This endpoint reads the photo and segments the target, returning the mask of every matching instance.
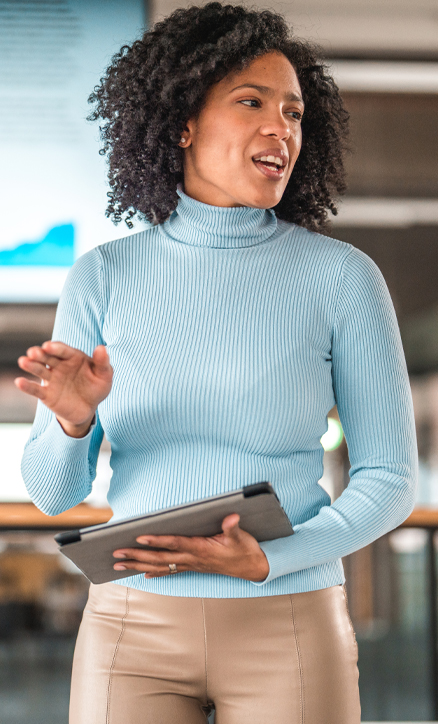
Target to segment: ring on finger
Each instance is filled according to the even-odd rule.
[[[169,565],[168,563],[169,570],[171,574],[178,573],[176,564],[172,563],[170,563]]]

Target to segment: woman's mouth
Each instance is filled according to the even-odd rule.
[[[253,162],[260,172],[264,174],[267,178],[279,179],[283,178],[285,166],[279,167],[277,164],[265,161],[266,162],[252,160]]]

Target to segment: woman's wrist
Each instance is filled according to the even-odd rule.
[[[79,424],[73,424],[66,420],[57,416],[57,420],[67,435],[74,438],[81,438],[85,437],[88,433],[95,419],[95,413],[93,413],[92,417],[84,422]]]
[[[267,577],[269,575],[270,569],[269,563],[265,554],[261,549],[262,556],[259,557],[257,568],[257,574],[250,579],[252,582],[259,583],[264,581]]]

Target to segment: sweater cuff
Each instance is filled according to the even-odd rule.
[[[294,527],[294,533],[284,538],[280,538],[259,543],[260,547],[266,555],[269,565],[269,572],[267,577],[263,581],[257,582],[251,582],[257,586],[263,586],[276,578],[304,569],[312,567],[312,556],[305,531],[300,531],[300,526],[299,524]]]
[[[96,425],[96,414],[94,417],[89,431],[86,436],[79,438],[75,438],[67,435],[54,414],[53,418],[41,437],[46,437],[50,442],[50,450],[53,456],[57,459],[65,462],[69,462],[73,455],[76,459],[82,455],[87,455],[92,435]]]

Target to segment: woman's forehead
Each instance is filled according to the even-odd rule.
[[[228,94],[240,88],[247,87],[252,87],[268,96],[280,91],[287,95],[287,100],[302,100],[299,81],[294,67],[284,55],[278,52],[271,52],[253,59],[245,68],[231,71],[220,81],[212,86],[211,91],[221,95]]]

